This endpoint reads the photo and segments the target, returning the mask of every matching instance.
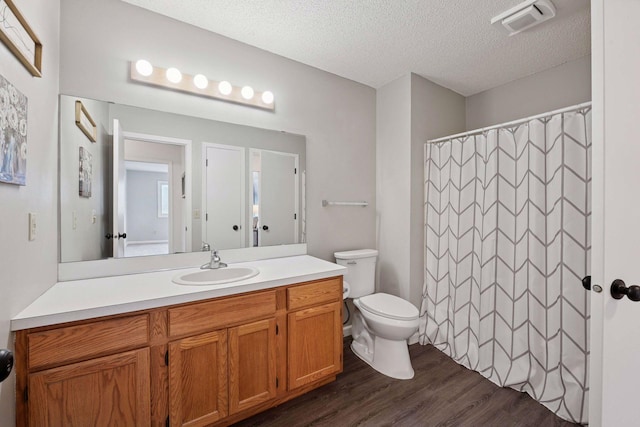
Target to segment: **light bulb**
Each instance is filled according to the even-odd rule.
[[[221,81],[218,86],[218,89],[221,94],[225,95],[229,95],[232,91],[232,85],[227,81]]]
[[[274,100],[274,94],[270,91],[266,91],[262,93],[262,99],[263,103],[268,104],[272,104]]]
[[[247,100],[248,100],[252,99],[254,95],[254,91],[252,87],[248,86],[244,86],[241,91],[242,97]]]
[[[193,81],[195,86],[200,89],[204,89],[208,86],[209,82],[206,76],[205,76],[201,74],[198,74],[193,77]]]
[[[182,79],[182,75],[180,71],[176,68],[173,68],[173,67],[166,70],[166,77],[170,82],[175,84],[180,82]]]
[[[141,75],[146,77],[151,75],[153,71],[153,67],[151,63],[149,61],[142,59],[141,59],[136,62],[135,67],[137,72]]]

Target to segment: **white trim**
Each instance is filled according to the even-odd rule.
[[[352,325],[350,324],[348,325],[343,326],[343,338],[346,337],[351,336],[352,334]]]
[[[582,108],[590,107],[593,104],[590,102],[587,102],[575,105],[528,117],[504,123],[460,133],[435,139],[429,140],[425,143],[436,143],[463,137],[482,133],[490,130],[512,126],[533,120],[558,114],[578,110]]]
[[[136,245],[153,244],[169,244],[168,240],[148,240],[144,241],[125,241],[125,245],[128,246]]]

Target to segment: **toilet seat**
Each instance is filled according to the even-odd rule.
[[[414,305],[407,301],[396,296],[384,293],[376,293],[358,298],[361,308],[382,317],[398,320],[414,320],[419,318],[419,311]]]

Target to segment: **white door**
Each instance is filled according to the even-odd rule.
[[[633,302],[626,296],[619,300],[613,299],[609,290],[614,279],[623,279],[627,286],[640,284],[640,0],[594,0],[592,4],[593,154],[593,232],[592,271],[593,283],[603,287],[602,293],[592,293],[590,404],[590,426],[639,426],[640,386],[640,302]]]
[[[112,157],[113,169],[112,196],[113,210],[112,232],[113,252],[113,258],[125,257],[125,249],[126,227],[125,219],[126,211],[126,174],[124,150],[124,142],[123,131],[118,120],[114,118],[113,123]]]
[[[261,150],[261,164],[260,197],[258,236],[259,246],[267,246],[297,243],[297,204],[298,200],[297,195],[297,160],[298,156],[292,154]]]
[[[205,200],[202,204],[205,208],[204,219],[204,241],[210,244],[212,249],[232,249],[244,247],[244,235],[245,227],[243,227],[244,211],[244,191],[245,149],[240,147],[205,144],[204,188]]]

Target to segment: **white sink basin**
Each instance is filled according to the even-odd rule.
[[[197,272],[182,273],[172,278],[172,281],[177,284],[202,286],[223,284],[247,279],[255,276],[259,274],[259,270],[252,267],[225,267],[217,269],[208,269]]]

